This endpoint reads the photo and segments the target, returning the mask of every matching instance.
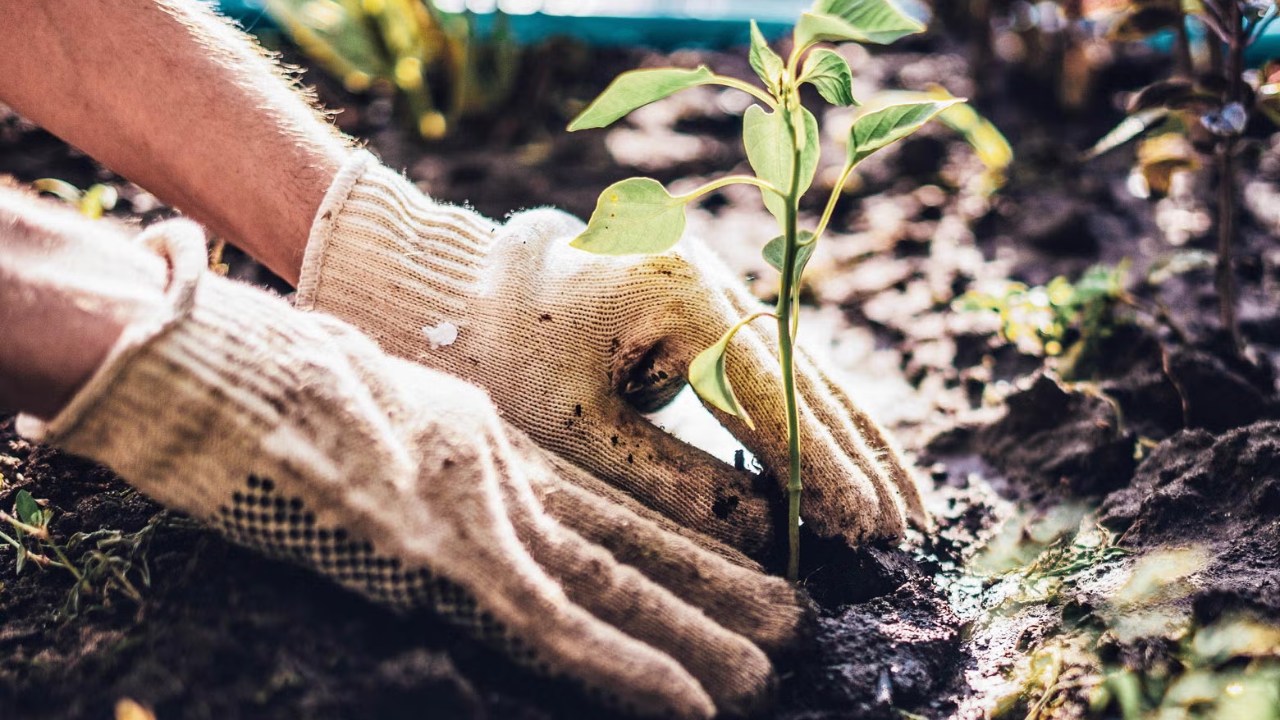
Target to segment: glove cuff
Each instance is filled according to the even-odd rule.
[[[389,325],[402,310],[397,303],[406,303],[407,316],[435,315],[444,318],[463,318],[467,299],[476,293],[483,259],[487,256],[498,226],[472,210],[433,201],[399,173],[387,168],[365,150],[355,153],[340,170],[317,212],[306,247],[295,306],[305,310],[321,310],[352,322],[380,341],[394,338],[402,329]]]
[[[287,322],[292,311],[283,300],[207,273],[203,232],[190,221],[178,220],[155,225],[138,239],[167,260],[171,271],[165,302],[153,316],[129,324],[96,373],[57,416],[48,422],[20,415],[17,428],[22,435],[104,463],[158,502],[210,521],[238,483],[254,471],[254,459],[261,457],[260,439],[280,423],[279,418],[296,391],[299,345],[300,324]]]

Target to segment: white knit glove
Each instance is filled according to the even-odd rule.
[[[428,607],[536,671],[567,676],[617,706],[647,715],[692,718],[751,712],[767,696],[772,680],[771,664],[760,648],[779,649],[795,635],[802,613],[793,590],[783,582],[729,562],[565,480],[534,443],[501,421],[485,393],[463,381],[387,355],[349,325],[321,314],[300,312],[266,293],[207,274],[201,232],[191,223],[176,221],[152,228],[142,237],[170,263],[171,285],[163,312],[128,327],[102,367],[59,416],[47,424],[21,417],[22,433],[105,463],[150,497],[213,525],[235,541],[309,567],[372,599],[400,608]]]
[[[760,488],[758,480],[674,439],[640,414],[671,398],[682,385],[688,362],[739,319],[761,308],[739,280],[701,243],[687,237],[669,254],[643,257],[601,257],[568,247],[582,223],[556,210],[523,212],[501,227],[468,209],[436,203],[366,153],[359,153],[341,171],[320,207],[306,253],[298,295],[299,306],[328,312],[359,326],[390,352],[467,379],[486,389],[507,418],[545,447],[623,489],[682,524],[759,556],[775,541],[778,515],[770,506],[781,502],[788,465],[787,431],[774,341],[752,326],[740,332],[731,347],[728,368],[736,394],[755,421],[756,429],[713,409],[720,421],[752,451],[778,486]],[[884,435],[819,365],[801,352],[797,362],[805,488],[801,513],[810,527],[823,536],[843,536],[850,542],[902,534],[906,514],[923,519],[917,487]]]

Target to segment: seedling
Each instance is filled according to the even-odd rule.
[[[1112,18],[1112,37],[1121,40],[1141,39],[1166,30],[1173,30],[1178,38],[1173,76],[1137,91],[1129,105],[1127,118],[1094,146],[1087,156],[1097,156],[1150,131],[1139,152],[1140,170],[1155,191],[1167,189],[1169,175],[1176,170],[1194,170],[1200,167],[1192,148],[1200,149],[1216,160],[1218,193],[1217,204],[1218,255],[1215,282],[1218,294],[1220,322],[1238,352],[1243,348],[1236,319],[1232,247],[1236,231],[1237,189],[1237,157],[1244,132],[1254,109],[1273,119],[1279,119],[1280,76],[1273,67],[1265,68],[1256,92],[1246,83],[1244,53],[1278,15],[1276,3],[1269,0],[1203,0],[1194,4],[1173,0],[1128,0]],[[1194,18],[1207,30],[1208,68],[1195,69],[1186,25],[1188,17]]]
[[[759,85],[714,73],[705,66],[692,69],[667,68],[636,70],[622,74],[568,126],[571,131],[605,127],[636,109],[684,89],[702,85],[719,85],[743,91],[756,99],[743,116],[743,136],[747,157],[754,174],[724,176],[686,194],[673,195],[657,180],[641,177],[624,180],[604,189],[585,230],[571,242],[574,247],[605,255],[656,254],[672,248],[682,237],[686,205],[713,191],[734,183],[757,186],[767,209],[778,222],[780,233],[763,247],[764,259],[780,273],[776,310],[752,314],[733,325],[719,341],[695,356],[688,369],[688,382],[705,402],[753,427],[751,418],[735,397],[726,372],[726,351],[735,334],[747,324],[765,316],[775,320],[789,443],[788,514],[789,556],[787,574],[794,581],[799,575],[799,512],[802,487],[800,435],[793,363],[800,281],[804,268],[827,228],[844,187],[855,167],[873,153],[907,136],[963,99],[927,93],[869,97],[849,128],[846,158],[820,218],[812,229],[800,228],[799,203],[813,179],[820,160],[819,121],[801,102],[801,87],[809,83],[827,103],[839,106],[858,106],[852,92],[852,69],[837,51],[819,44],[849,42],[885,44],[924,30],[924,26],[888,0],[817,0],[795,25],[790,53],[785,59],[772,49],[754,22],[751,26],[750,65],[759,77]]]
[[[1020,282],[1007,282],[992,291],[970,291],[953,303],[956,310],[972,312],[995,312],[1000,318],[1000,336],[1026,354],[1060,359],[1059,372],[1067,379],[1073,378],[1079,369],[1089,366],[1101,344],[1113,331],[1118,307],[1128,302],[1130,298],[1124,287],[1129,263],[1125,262],[1115,266],[1098,265],[1088,270],[1075,283],[1063,276],[1056,277],[1045,285],[1032,287]]]
[[[139,586],[150,587],[150,571],[146,556],[156,520],[136,532],[126,533],[119,530],[105,529],[72,535],[64,546],[54,539],[48,529],[55,512],[38,501],[25,489],[16,494],[12,514],[0,510],[0,521],[10,524],[12,534],[0,530],[0,541],[14,548],[17,553],[15,572],[20,574],[29,562],[40,567],[62,569],[75,579],[64,605],[64,613],[70,617],[79,613],[85,596],[96,595],[108,604],[113,594],[121,594],[137,603],[143,601]],[[78,563],[69,559],[78,552]]]
[[[53,510],[41,506],[27,490],[20,490],[16,495],[12,513],[0,512],[0,521],[8,523],[13,531],[13,535],[0,531],[0,540],[15,548],[17,555],[14,572],[21,574],[28,561],[43,567],[61,567],[74,574],[78,574],[59,546],[52,541],[47,527],[53,516]],[[47,546],[54,554],[56,559],[38,551],[41,544]]]

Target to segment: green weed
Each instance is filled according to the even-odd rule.
[[[1064,378],[1075,378],[1077,368],[1088,366],[1094,359],[1103,341],[1112,334],[1117,317],[1116,310],[1130,299],[1125,287],[1129,263],[1123,262],[1115,266],[1098,265],[1088,270],[1075,283],[1060,275],[1045,285],[1030,287],[1022,283],[1010,281],[991,291],[971,291],[960,297],[953,305],[956,310],[968,312],[995,312],[999,317],[1001,338],[1015,344],[1023,353],[1059,359],[1058,368]]]
[[[95,598],[101,605],[109,605],[116,596],[122,596],[136,603],[143,602],[141,588],[150,587],[151,576],[147,556],[150,542],[159,517],[140,530],[131,533],[110,529],[75,533],[63,544],[58,542],[48,530],[55,513],[25,490],[16,493],[12,514],[0,510],[0,520],[9,524],[12,534],[0,530],[0,540],[16,551],[15,573],[20,575],[30,563],[42,568],[57,568],[69,574],[73,580],[63,608],[64,615],[73,616],[81,612],[87,598]]]
[[[77,210],[87,217],[94,219],[100,219],[105,212],[113,209],[118,201],[118,194],[113,186],[104,184],[95,184],[83,191],[65,181],[54,178],[42,178],[33,182],[33,187],[38,191],[53,195],[75,206]]]

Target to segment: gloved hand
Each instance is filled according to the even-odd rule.
[[[617,706],[646,715],[692,718],[751,712],[767,697],[773,675],[763,650],[777,650],[794,638],[803,614],[795,593],[786,583],[724,559],[649,520],[583,489],[592,480],[572,477],[578,470],[556,466],[532,441],[502,422],[484,391],[453,377],[389,356],[347,324],[321,314],[298,312],[276,297],[205,273],[203,237],[196,225],[175,220],[150,229],[140,238],[169,262],[167,299],[146,319],[130,323],[100,368],[60,414],[46,424],[25,415],[18,423],[23,434],[105,463],[150,497],[213,525],[233,540],[309,567],[372,599],[400,608],[428,607],[536,671],[567,676]]]
[[[320,207],[306,253],[298,295],[299,307],[320,309],[354,323],[392,353],[465,378],[486,389],[507,418],[544,447],[618,486],[674,520],[756,555],[777,537],[773,502],[781,503],[788,465],[787,435],[776,349],[768,333],[745,327],[731,346],[727,367],[738,398],[755,420],[755,430],[715,410],[719,420],[753,452],[778,483],[771,488],[672,437],[642,417],[679,391],[689,361],[739,319],[761,308],[758,302],[703,244],[687,238],[670,253],[644,257],[601,257],[568,247],[583,225],[566,214],[544,209],[522,213],[502,227],[467,209],[436,203],[364,152],[344,167]],[[821,536],[843,536],[850,542],[901,535],[907,515],[924,520],[917,486],[884,435],[818,364],[802,353],[797,361],[804,463],[803,520]]]

